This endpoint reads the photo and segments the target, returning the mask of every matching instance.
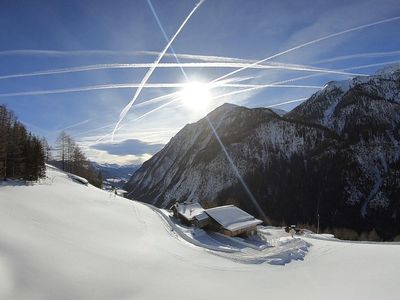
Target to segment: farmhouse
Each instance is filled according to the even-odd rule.
[[[176,203],[172,208],[175,217],[179,218],[184,224],[189,225],[193,225],[197,227],[202,228],[206,226],[210,223],[210,218],[205,212],[204,208],[198,203],[192,203],[188,204],[184,203]]]
[[[262,221],[257,219],[234,205],[229,205],[212,208],[206,210],[198,203],[176,203],[172,208],[175,217],[179,218],[184,224],[219,232],[229,236],[245,235],[249,235],[256,232],[256,226],[262,223]]]
[[[256,232],[256,226],[262,223],[262,221],[257,219],[251,215],[237,207],[233,205],[226,205],[205,210],[206,213],[212,220],[208,228],[222,233],[229,236],[246,235],[252,234]]]

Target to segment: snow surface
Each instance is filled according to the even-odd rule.
[[[300,238],[291,238],[280,228],[261,228],[259,233],[280,245],[270,244],[264,251],[270,251],[270,260],[263,263],[254,258],[260,251],[254,249],[234,252],[213,251],[199,246],[187,234],[187,240],[168,223],[159,210],[74,181],[65,174],[49,167],[47,173],[49,178],[37,184],[27,185],[11,181],[0,184],[0,299],[180,299],[189,294],[191,299],[251,299],[256,298],[307,299],[396,299],[399,293],[398,280],[400,273],[400,244],[388,244],[342,242],[326,236],[311,235]],[[311,245],[303,259],[290,259],[304,244]],[[233,239],[228,249],[249,248],[242,244],[252,242]],[[204,238],[211,237],[216,243],[227,243],[226,238],[220,235],[205,234]],[[275,265],[271,262],[272,257],[290,263]],[[252,244],[257,245],[261,240],[255,240]],[[248,260],[238,259],[246,256]]]

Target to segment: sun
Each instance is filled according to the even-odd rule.
[[[196,112],[204,112],[208,107],[210,103],[211,99],[211,94],[209,86],[207,84],[200,82],[188,82],[183,88],[181,92],[181,98],[183,103],[187,108]]]

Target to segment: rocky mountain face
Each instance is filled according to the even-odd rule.
[[[370,230],[374,227],[382,237],[389,238],[400,233],[400,66],[393,66],[368,77],[357,77],[343,82],[331,82],[301,105],[281,116],[269,109],[263,108],[250,109],[229,104],[224,104],[196,123],[187,125],[159,152],[146,162],[134,174],[124,188],[130,191],[129,197],[161,207],[168,207],[176,201],[196,201],[208,206],[227,204],[235,204],[261,218],[261,213],[257,210],[244,186],[243,181],[272,223],[301,223],[316,224],[319,215],[321,227],[346,227],[358,230]]]

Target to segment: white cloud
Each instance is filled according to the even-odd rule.
[[[86,148],[84,151],[88,158],[92,161],[94,161],[100,163],[108,163],[112,162],[120,165],[137,164],[141,164],[145,161],[149,159],[152,155],[148,154],[144,154],[139,156],[133,155],[117,155],[109,154],[108,152],[89,148]]]

